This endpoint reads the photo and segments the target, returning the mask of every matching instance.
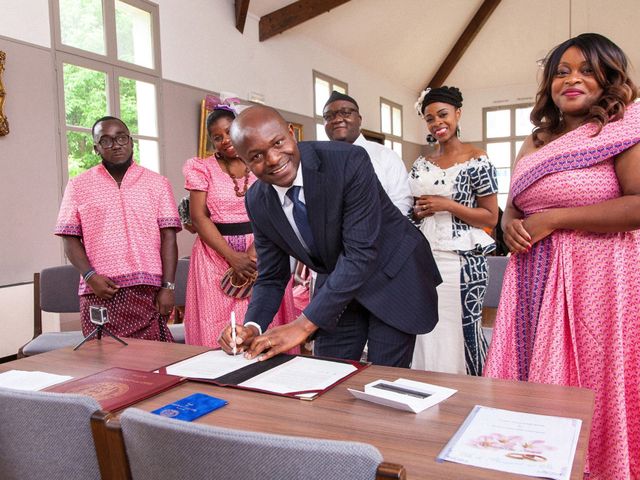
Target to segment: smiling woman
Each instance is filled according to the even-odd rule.
[[[505,242],[513,253],[505,274],[501,299],[485,372],[488,376],[589,388],[595,392],[595,410],[589,445],[588,462],[591,478],[640,478],[640,466],[637,461],[640,444],[640,416],[627,414],[637,406],[640,380],[640,347],[636,339],[640,336],[640,271],[634,266],[640,256],[640,105],[632,103],[639,91],[628,75],[626,56],[618,46],[602,35],[590,33],[572,38],[554,48],[547,58],[531,119],[536,129],[525,141],[513,174],[509,198],[502,222]]]
[[[487,262],[485,255],[495,249],[495,241],[481,229],[495,227],[498,215],[496,170],[482,150],[460,141],[458,125],[462,114],[462,95],[458,87],[444,87],[423,90],[416,105],[419,116],[424,118],[429,133],[437,139],[439,149],[426,158],[422,156],[416,160],[410,173],[409,183],[415,202],[412,216],[429,242],[444,282],[438,288],[438,305],[439,323],[431,333],[417,336],[412,368],[455,373],[482,374],[488,345],[481,327],[482,305],[488,282]]]
[[[250,296],[237,294],[249,292],[256,275],[256,256],[251,225],[248,220],[244,197],[248,189],[256,180],[238,154],[230,139],[230,129],[236,120],[236,110],[229,98],[225,101],[209,95],[207,103],[209,113],[203,123],[213,154],[205,158],[188,159],[183,168],[186,189],[190,191],[190,211],[191,221],[197,235],[192,250],[186,295],[185,322],[186,343],[217,347],[219,334],[228,324],[232,313],[238,320],[239,329],[243,323]],[[286,290],[281,308],[274,321],[275,325],[286,323],[295,317],[291,283]]]

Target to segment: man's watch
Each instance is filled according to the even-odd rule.
[[[164,281],[166,282],[162,282],[161,286],[163,289],[172,290],[172,291],[175,290],[175,283]]]

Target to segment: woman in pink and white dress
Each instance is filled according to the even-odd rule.
[[[640,230],[640,104],[634,103],[639,91],[628,75],[626,55],[613,42],[600,35],[586,33],[563,42],[548,54],[531,119],[536,128],[524,143],[513,172],[508,203],[502,220],[505,242],[513,253],[506,272],[485,374],[492,377],[582,387],[595,391],[595,408],[588,450],[588,470],[591,479],[640,479],[640,359]]]
[[[218,347],[218,337],[223,328],[229,325],[231,312],[235,312],[237,323],[242,325],[250,298],[239,299],[228,296],[221,290],[221,279],[227,270],[233,269],[233,283],[239,286],[256,275],[256,255],[250,223],[244,206],[244,195],[256,179],[236,153],[229,137],[229,129],[236,116],[233,108],[218,101],[206,122],[207,130],[216,152],[214,156],[205,159],[195,158],[189,159],[184,166],[185,188],[190,191],[190,210],[191,222],[197,234],[192,250],[186,294],[185,317],[184,321],[186,343],[214,347]],[[279,311],[271,326],[281,325],[295,319],[296,313],[293,301],[291,284],[288,285]]]

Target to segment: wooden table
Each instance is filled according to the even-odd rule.
[[[152,410],[196,392],[202,392],[227,400],[228,406],[200,418],[197,422],[231,428],[291,435],[364,442],[376,446],[381,452],[385,461],[404,465],[408,478],[459,479],[526,478],[521,476],[447,462],[437,463],[435,458],[476,404],[533,413],[578,418],[583,422],[572,471],[571,479],[582,479],[585,455],[593,410],[594,394],[586,389],[565,387],[375,366],[371,366],[311,402],[194,382],[187,382],[136,405],[143,410]],[[16,369],[82,376],[113,367],[131,368],[150,371],[208,350],[202,347],[127,339],[129,346],[125,347],[110,339],[89,342],[75,353],[68,348],[18,360],[0,365],[0,371]],[[453,388],[459,391],[445,401],[418,414],[401,411],[357,400],[348,393],[347,387],[362,390],[365,384],[378,379],[394,380],[400,377]]]

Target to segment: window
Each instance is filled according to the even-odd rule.
[[[348,94],[348,86],[346,83],[328,76],[315,71],[313,71],[314,89],[314,117],[316,125],[316,140],[329,140],[324,129],[324,121],[322,116],[324,106],[330,96],[332,91],[334,90],[344,94]]]
[[[527,136],[532,132],[533,126],[529,119],[532,108],[530,104],[483,108],[483,140],[489,158],[497,169],[498,185],[498,204],[504,210],[508,196],[511,174],[511,170],[517,154]]]
[[[93,153],[92,124],[100,117],[110,115],[121,118],[128,126],[134,141],[134,159],[142,165],[155,171],[160,171],[160,141],[158,102],[160,85],[159,44],[157,33],[159,29],[158,7],[143,0],[54,0],[57,74],[60,87],[60,101],[61,123],[64,127],[62,137],[62,157],[67,159],[67,173],[70,178],[99,163],[99,157]]]
[[[402,106],[381,97],[380,102],[381,131],[385,136],[385,146],[394,150],[402,159]]]

